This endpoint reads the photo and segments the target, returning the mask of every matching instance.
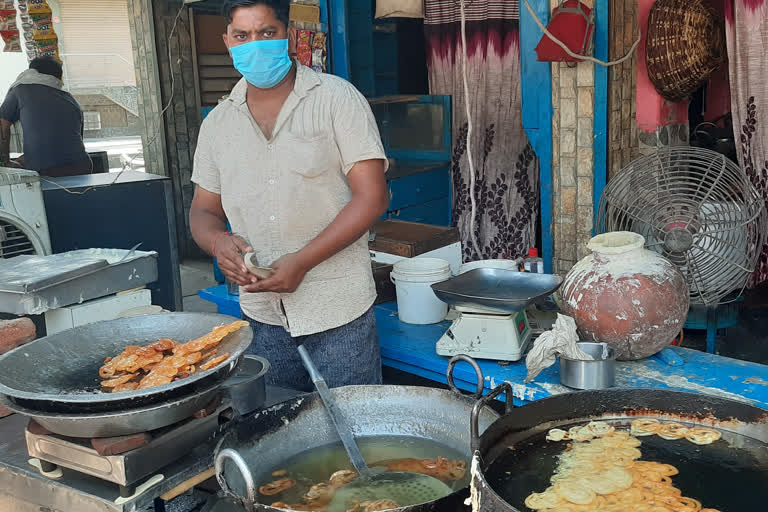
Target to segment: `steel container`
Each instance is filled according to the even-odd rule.
[[[603,389],[613,387],[615,380],[615,365],[616,355],[614,349],[605,343],[585,342],[579,342],[581,350],[592,356],[595,360],[577,360],[560,356],[560,383],[568,387],[585,390]]]

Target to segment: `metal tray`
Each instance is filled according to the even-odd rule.
[[[158,254],[153,251],[148,252],[114,249],[84,249],[46,256],[19,256],[0,262],[0,311],[20,315],[42,314],[47,311],[139,287],[156,281],[158,277],[157,262]]]
[[[477,311],[498,314],[506,314],[523,310],[536,301],[545,298],[559,288],[563,279],[555,275],[521,272],[499,269],[484,268],[473,270],[439,283],[431,285],[435,295],[444,302],[455,307],[468,308]]]

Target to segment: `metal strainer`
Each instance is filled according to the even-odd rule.
[[[420,504],[434,501],[449,495],[452,491],[450,487],[438,479],[422,474],[399,472],[376,474],[368,478],[360,478],[337,491],[328,508],[328,512],[344,512],[354,506],[355,502],[386,500],[392,501],[400,507]]]
[[[367,466],[352,433],[341,414],[334,398],[321,374],[319,373],[300,338],[294,338],[300,357],[323,402],[354,468],[359,474],[358,478],[336,492],[327,512],[345,512],[357,502],[385,500],[393,501],[399,507],[430,502],[451,494],[451,488],[438,479],[424,474],[405,472],[382,472],[373,470]]]

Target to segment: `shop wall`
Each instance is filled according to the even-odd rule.
[[[609,69],[609,105],[608,118],[609,132],[608,157],[608,179],[612,178],[618,171],[639,156],[638,128],[635,119],[637,99],[637,84],[636,77],[637,54],[620,64]],[[611,60],[619,59],[629,51],[636,39],[638,32],[638,0],[611,0],[609,34],[610,45],[609,54]]]
[[[594,75],[594,64],[588,62],[574,63],[552,63],[553,141],[552,183],[553,187],[553,273],[564,274],[580,259],[589,252],[586,245],[592,235],[594,211],[593,186],[594,180],[594,106],[595,98]],[[556,0],[551,0],[551,8],[556,7],[560,3]],[[592,7],[594,1],[588,0],[584,4]]]

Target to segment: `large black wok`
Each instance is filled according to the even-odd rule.
[[[290,459],[316,448],[339,443],[338,435],[318,394],[314,393],[292,399],[239,421],[228,430],[217,447],[215,455],[217,478],[226,494],[238,500],[247,511],[275,511],[280,510],[258,503],[260,499],[256,488],[273,479],[270,473]],[[463,456],[467,462],[471,458],[469,423],[471,411],[476,404],[475,400],[450,391],[423,387],[391,386],[347,386],[332,390],[342,414],[357,439],[391,437],[430,439]],[[406,509],[421,512],[442,512],[460,509],[468,493],[465,487],[440,500]],[[477,410],[476,419],[479,429],[484,429],[500,416],[488,407]]]
[[[713,427],[723,431],[723,438],[711,445],[697,446],[685,440],[668,441],[655,436],[641,438],[642,459],[671,464],[681,471],[674,478],[674,485],[682,490],[684,495],[701,501],[705,507],[726,511],[765,509],[768,496],[768,411],[740,402],[708,395],[662,390],[636,389],[609,390],[576,392],[553,396],[513,410],[488,428],[482,436],[473,438],[474,451],[472,479],[473,510],[487,512],[528,511],[523,502],[531,492],[543,492],[550,484],[550,479],[556,467],[556,456],[565,449],[566,443],[547,442],[544,438],[548,430],[555,427],[564,429],[598,419],[618,425],[626,425],[639,416]],[[479,402],[483,404],[502,392],[511,393],[511,386],[505,383]]]
[[[182,343],[202,336],[217,326],[231,323],[234,319],[229,316],[200,313],[171,313],[113,320],[84,325],[35,340],[0,357],[0,392],[22,407],[37,411],[56,413],[98,412],[141,407],[190,395],[208,388],[213,381],[221,380],[231,373],[252,339],[251,327],[242,328],[226,337],[218,347],[220,354],[228,352],[230,358],[212,370],[197,372],[184,379],[165,385],[140,390],[115,393],[100,393],[99,368],[103,365],[105,358],[117,355],[128,345],[144,345],[162,338],[170,338]]]

